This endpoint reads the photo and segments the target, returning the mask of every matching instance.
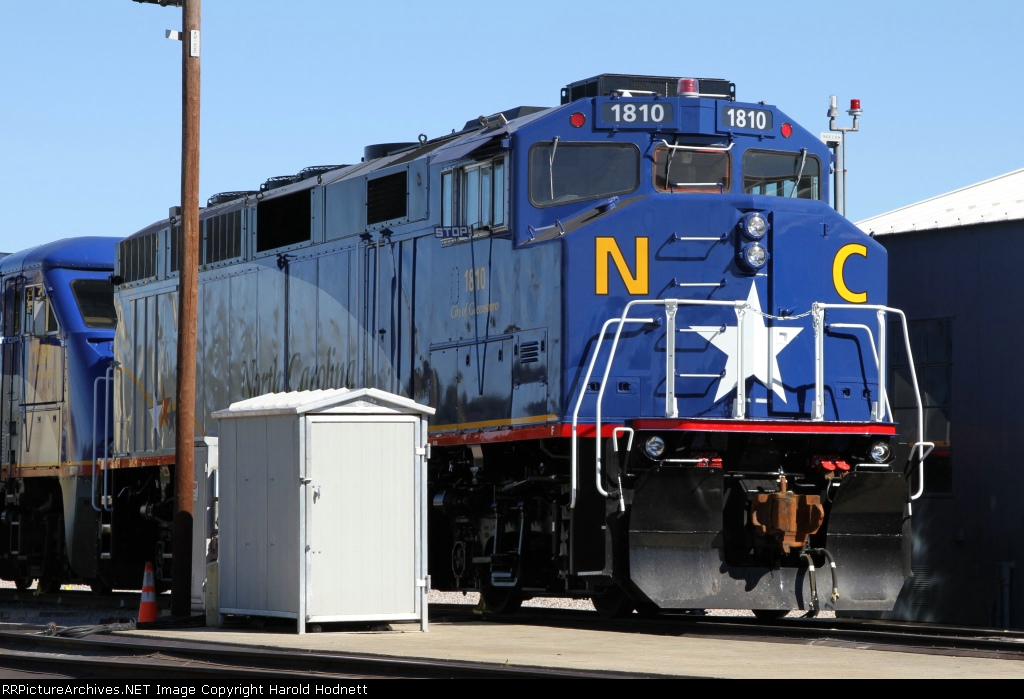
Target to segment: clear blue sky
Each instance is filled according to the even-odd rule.
[[[851,124],[845,111],[851,97],[863,100],[861,131],[848,137],[847,215],[855,221],[1024,167],[1024,86],[1021,79],[1024,4],[1013,0],[858,1],[841,3],[740,1],[652,3],[599,0],[572,3],[529,0],[503,3],[310,0],[206,0],[202,9],[202,69],[201,202],[219,191],[256,188],[269,177],[294,173],[306,166],[358,162],[366,144],[439,136],[478,116],[521,105],[554,106],[565,84],[604,72],[727,78],[736,84],[739,99],[773,103],[814,133],[827,130],[828,95],[839,96],[841,126]],[[180,29],[181,10],[123,0],[3,0],[5,30],[0,45],[0,251],[16,251],[38,243],[78,235],[127,235],[164,216],[180,199],[181,44],[164,38],[164,29]]]

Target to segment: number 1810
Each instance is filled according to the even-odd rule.
[[[729,127],[754,129],[763,130],[768,128],[768,112],[753,109],[747,110],[730,108],[725,111],[725,119]]]
[[[615,121],[628,122],[640,121],[643,122],[662,122],[665,118],[665,110],[663,105],[659,104],[648,104],[644,103],[638,104],[627,103],[625,104],[615,104],[611,105],[611,110]]]

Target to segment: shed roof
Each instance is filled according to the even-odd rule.
[[[410,399],[374,388],[350,389],[342,388],[272,393],[266,394],[234,403],[227,408],[213,413],[214,417],[220,419],[245,417],[255,415],[297,415],[311,413],[360,413],[377,414],[385,412],[431,415],[435,412],[433,408],[416,403]]]
[[[881,235],[932,229],[957,227],[982,223],[1024,219],[1024,169],[1020,169],[960,189],[860,221],[856,224],[865,232]]]

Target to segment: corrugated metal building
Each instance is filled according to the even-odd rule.
[[[926,462],[924,494],[913,503],[914,577],[902,593],[893,618],[970,625],[1024,628],[1024,441],[1024,326],[1018,305],[1024,295],[1024,175],[1022,169],[857,223],[862,229],[875,235],[889,252],[890,305],[904,310],[909,321],[912,347],[925,406],[926,439],[938,445]],[[905,389],[906,359],[898,353],[891,357],[893,376],[891,403],[895,414],[909,429],[913,400]],[[890,347],[899,346],[894,334]]]

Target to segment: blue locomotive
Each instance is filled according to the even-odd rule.
[[[84,237],[44,244],[0,259],[2,390],[0,405],[0,464],[4,501],[0,524],[0,575],[25,590],[38,580],[38,590],[49,592],[68,582],[88,583],[101,592],[117,586],[138,586],[138,569],[128,563],[154,538],[154,524],[135,524],[142,488],[129,491],[136,474],[116,474],[104,468],[104,457],[109,456],[112,415],[112,363],[115,320],[114,289],[110,281],[118,238]],[[124,533],[116,548],[110,535],[115,501]]]
[[[887,403],[887,346],[902,339],[902,314],[886,306],[886,251],[827,205],[831,154],[824,144],[771,104],[741,102],[727,80],[605,74],[567,85],[554,108],[521,107],[469,120],[462,129],[437,138],[368,146],[360,163],[315,167],[264,182],[260,189],[217,194],[201,212],[196,436],[217,434],[212,413],[245,398],[272,392],[371,386],[413,398],[436,409],[431,429],[429,553],[431,583],[436,589],[480,591],[486,610],[502,614],[534,596],[589,597],[602,614],[719,608],[751,609],[766,617],[794,610],[888,610],[909,573],[910,500],[904,463],[893,463],[896,429]],[[170,542],[160,516],[174,464],[176,298],[181,243],[180,220],[172,215],[117,243],[111,457],[105,462],[113,474],[144,470],[132,516],[154,532],[165,560]],[[815,570],[827,567],[832,594],[818,595]]]

